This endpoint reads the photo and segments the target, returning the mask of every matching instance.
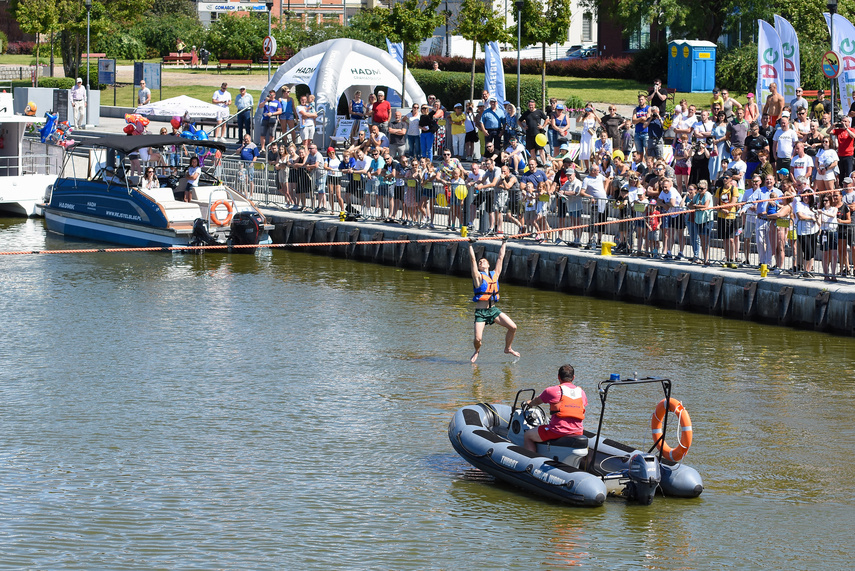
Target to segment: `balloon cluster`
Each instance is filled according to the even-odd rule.
[[[66,148],[74,145],[75,141],[67,137],[73,132],[73,128],[70,127],[67,121],[58,122],[58,114],[45,113],[45,123],[39,131],[41,143],[46,143],[51,142]]]
[[[146,128],[150,123],[150,120],[146,117],[138,114],[126,114],[125,119],[128,124],[124,127],[123,131],[127,134],[140,135],[144,133]]]
[[[186,139],[200,141],[208,140],[208,134],[202,129],[197,129],[194,123],[191,123],[181,132],[180,137]],[[212,149],[205,147],[197,146],[195,150],[201,161],[208,154],[213,152]],[[182,119],[179,117],[173,117],[171,123],[174,127],[177,121],[178,125],[182,124]]]

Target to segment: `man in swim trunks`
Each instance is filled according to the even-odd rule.
[[[472,300],[476,303],[474,329],[474,352],[470,359],[473,364],[477,361],[482,344],[482,337],[485,326],[496,323],[507,329],[504,352],[519,357],[519,353],[512,348],[512,343],[517,327],[513,321],[494,304],[499,298],[498,280],[503,267],[503,262],[506,251],[506,237],[503,241],[496,263],[495,270],[491,271],[489,261],[485,258],[477,259],[472,245],[477,239],[470,238],[469,252],[471,261],[471,271],[475,295]]]
[[[775,126],[783,111],[785,103],[783,96],[778,93],[777,83],[772,82],[769,87],[770,91],[770,95],[768,96],[762,111],[763,114],[768,114],[770,118],[770,125]]]
[[[575,372],[573,367],[568,364],[560,367],[558,371],[558,379],[560,384],[546,389],[537,397],[529,401],[524,402],[522,406],[535,406],[545,403],[550,405],[551,418],[549,423],[526,431],[524,437],[524,447],[531,451],[536,451],[536,444],[566,436],[583,435],[583,421],[588,401],[584,390],[574,385]]]

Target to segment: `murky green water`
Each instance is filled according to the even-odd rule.
[[[515,287],[503,287],[503,307],[521,326],[516,344],[523,356],[516,364],[501,353],[500,331],[488,329],[478,368],[470,366],[471,288],[468,280],[277,250],[260,256],[125,254],[0,257],[0,363],[0,569],[550,569],[572,566],[594,569],[816,569],[849,567],[855,553],[848,535],[855,521],[851,491],[855,345],[851,339]],[[695,440],[687,461],[702,473],[707,491],[697,500],[658,499],[648,508],[611,500],[597,510],[553,505],[504,485],[482,481],[452,450],[445,432],[454,409],[474,401],[511,401],[517,388],[546,386],[565,361],[573,364],[591,400],[589,428],[597,411],[595,384],[612,372],[662,375],[675,380],[675,394],[691,411]],[[639,445],[650,445],[649,418],[658,394],[615,390],[605,422],[611,436]],[[41,220],[0,219],[0,250],[67,247],[73,243],[45,234]]]

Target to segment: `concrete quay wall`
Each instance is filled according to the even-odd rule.
[[[508,243],[502,278],[503,282],[564,292],[632,302],[820,331],[849,336],[855,335],[855,283],[834,283],[770,275],[762,279],[757,270],[707,268],[687,263],[602,255],[577,248],[513,240]],[[387,224],[363,222],[342,222],[329,216],[267,211],[268,220],[275,226],[272,236],[275,243],[316,243],[347,242],[343,245],[304,247],[303,251],[433,272],[469,276],[468,241],[419,243],[414,240],[454,238],[448,234]],[[495,262],[501,242],[497,240],[481,240],[474,244],[475,253]],[[409,240],[402,244],[355,244],[362,241],[383,242],[392,240]]]

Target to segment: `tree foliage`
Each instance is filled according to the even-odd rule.
[[[542,47],[542,63],[541,68],[543,100],[542,107],[546,106],[546,45],[563,42],[566,38],[571,19],[571,0],[525,0],[521,14],[521,43],[526,46],[540,43]]]
[[[207,42],[208,49],[219,58],[240,59],[256,59],[262,56],[262,43],[267,34],[268,26],[267,15],[252,14],[248,15],[225,14],[214,22],[208,31]]]
[[[476,47],[494,41],[505,41],[510,39],[510,35],[504,27],[504,17],[497,13],[493,6],[485,3],[481,0],[464,0],[459,11],[456,21],[457,32],[465,39],[473,42],[472,51],[472,64],[470,74],[470,100],[474,99],[475,71],[475,63]]]
[[[358,11],[349,21],[349,25],[346,31],[347,36],[364,42],[384,50],[386,49],[385,39],[390,35],[390,27],[389,23],[390,15],[390,11],[383,7],[374,7],[372,8],[364,8]]]
[[[601,14],[607,14],[618,22],[627,33],[654,22],[661,26],[667,26],[671,38],[699,39],[716,42],[723,33],[736,30],[740,24],[744,27],[749,26],[756,30],[756,19],[763,19],[772,23],[774,14],[778,14],[790,21],[801,39],[821,42],[830,40],[822,13],[826,11],[826,0],[800,0],[796,2],[789,0],[721,0],[713,2],[702,0],[582,0],[582,5]],[[850,18],[855,14],[855,0],[840,0],[838,10],[840,14]]]
[[[402,101],[405,101],[405,84],[407,61],[410,56],[410,50],[426,39],[432,36],[434,29],[444,22],[444,15],[437,11],[441,0],[405,0],[401,2],[396,2],[390,12],[389,27],[389,39],[394,42],[402,42],[404,50],[403,77],[401,92]]]
[[[40,36],[53,34],[61,29],[58,10],[54,0],[17,0],[13,6],[14,13],[20,27],[23,31],[36,35],[36,61],[40,62]],[[35,79],[38,87],[38,72]]]

